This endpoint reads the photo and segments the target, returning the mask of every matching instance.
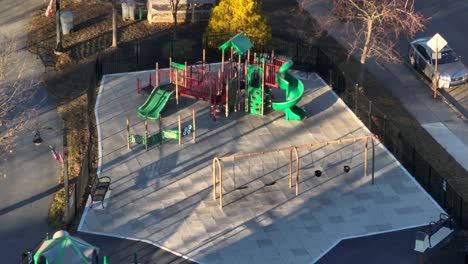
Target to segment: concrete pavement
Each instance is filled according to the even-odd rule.
[[[134,263],[136,257],[138,263],[161,263],[184,264],[194,263],[190,261],[172,254],[153,245],[142,241],[125,239],[115,237],[85,233],[79,233],[75,235],[93,245],[95,245],[100,249],[99,254],[101,259],[105,256],[107,257],[108,263]]]
[[[4,263],[15,263],[19,262],[23,250],[34,247],[44,238],[46,233],[52,231],[47,223],[47,214],[60,174],[60,166],[50,155],[48,144],[58,146],[57,150],[61,151],[61,123],[56,111],[56,102],[48,96],[42,81],[44,67],[37,57],[26,50],[26,45],[28,24],[32,14],[45,5],[43,0],[27,0],[23,1],[5,0],[1,2],[2,8],[0,12],[0,34],[12,37],[17,37],[20,43],[19,49],[15,54],[27,67],[23,75],[24,80],[34,80],[36,93],[32,101],[26,103],[28,108],[37,107],[38,111],[32,117],[28,126],[23,130],[18,132],[18,137],[15,143],[15,153],[1,156],[0,199],[0,236],[2,240],[0,246],[0,254]],[[36,129],[40,130],[44,143],[36,147],[32,142],[33,134]],[[19,67],[18,65],[12,65],[12,67]],[[13,68],[15,72],[19,68]]]
[[[416,74],[404,64],[378,63],[368,60],[367,69],[382,82],[390,84],[385,87],[392,92],[392,94],[401,101],[404,106],[411,114],[432,136],[440,145],[444,147],[461,166],[468,170],[468,160],[466,156],[468,152],[468,124],[466,120],[440,100],[436,100],[432,99],[430,87],[420,80],[420,77]],[[436,11],[436,14],[444,14],[444,16],[436,16],[436,19],[443,20],[450,14],[450,10],[459,9],[455,7],[454,2],[460,3],[460,10],[464,10],[468,7],[467,1],[450,0],[450,9],[441,8],[439,13],[435,6],[440,5],[440,1],[421,1],[425,7],[433,6],[423,10],[427,16],[432,16]],[[305,8],[314,18],[320,21],[323,17],[329,14],[331,6],[330,2],[325,0],[319,0],[315,1],[307,1]],[[468,53],[468,50],[463,45],[467,41],[459,38],[456,43],[451,44],[457,51],[461,50]],[[402,57],[406,59],[408,44],[403,41],[398,43],[398,50]],[[340,42],[345,43],[344,34],[340,34],[337,30],[327,28],[331,35]],[[423,33],[431,35],[438,30],[429,29],[438,23],[429,23],[427,32]],[[460,93],[458,97],[466,99],[468,94],[468,89],[465,85],[465,90],[462,94],[459,90],[452,90]],[[465,15],[455,15],[452,24],[456,24],[461,19],[467,19]],[[446,25],[444,32],[456,35],[458,31],[452,32],[453,27]],[[466,25],[467,22],[458,25]],[[454,27],[460,29],[460,26]],[[298,0],[299,3],[303,1]]]
[[[89,201],[79,227],[79,231],[144,240],[201,263],[309,263],[317,260],[342,239],[425,225],[432,220],[437,220],[442,210],[384,147],[376,140],[376,185],[371,184],[370,177],[363,177],[363,142],[299,150],[301,169],[300,195],[296,197],[287,182],[289,154],[280,153],[223,163],[224,178],[225,206],[222,211],[212,197],[211,161],[213,157],[242,152],[258,151],[280,147],[369,134],[369,132],[327,85],[315,74],[305,81],[306,92],[300,104],[307,110],[308,118],[301,122],[284,121],[284,113],[276,111],[263,117],[250,115],[241,112],[233,113],[229,119],[220,116],[214,123],[208,112],[209,106],[204,102],[183,99],[177,108],[173,99],[169,102],[162,121],[164,129],[172,129],[176,126],[177,114],[181,113],[183,125],[189,123],[192,108],[197,110],[197,140],[195,144],[188,138],[184,138],[182,146],[170,140],[160,146],[153,146],[147,153],[142,146],[135,145],[128,151],[126,144],[126,118],[131,119],[131,133],[144,134],[144,126],[136,110],[145,100],[145,96],[137,95],[133,85],[135,79],[148,77],[148,71],[104,76],[97,101],[96,116],[98,125],[100,161],[99,175],[111,177],[113,184],[103,209],[97,202],[92,209]],[[150,135],[159,130],[157,122],[149,122]],[[320,168],[325,172],[320,178],[314,177],[314,171]],[[352,169],[346,175],[342,169],[348,163]],[[245,185],[246,189],[235,189]]]

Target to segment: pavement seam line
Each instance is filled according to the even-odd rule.
[[[424,192],[436,206],[438,208],[444,213],[446,213],[444,209],[434,200],[430,194],[425,191],[425,190],[419,183],[407,170],[393,154],[388,150],[384,144],[380,142],[380,140],[374,137],[373,137],[376,142],[378,142],[377,146],[381,146],[386,153],[395,161],[396,161],[398,165],[402,168],[405,174],[406,175]],[[354,113],[342,99],[333,91],[331,87],[330,88],[330,89],[335,97],[339,100],[352,115],[354,119],[362,125],[362,126],[368,133],[373,135],[373,134],[368,128]],[[319,79],[324,85],[329,86],[323,79]]]
[[[376,232],[369,233],[360,235],[350,236],[345,237],[337,240],[331,246],[311,262],[315,263],[318,261],[329,252],[337,245],[343,240],[380,234],[398,231],[409,229],[423,226],[428,224],[426,222],[425,224],[409,226],[410,227],[405,227]],[[436,207],[444,213],[446,213],[444,209],[441,207],[439,205],[424,189],[406,169],[386,147],[385,145],[381,143],[379,139],[374,138],[378,143],[376,145],[381,147],[402,169],[405,175],[407,175],[430,200],[434,203]],[[373,135],[371,131],[364,124],[354,113],[342,99],[335,93],[330,86],[330,90],[340,103],[342,103],[347,110],[353,117],[363,128],[366,131],[370,134]],[[320,82],[325,86],[329,86],[323,79],[319,78]]]
[[[86,206],[80,221],[77,231],[87,233],[101,235],[133,240],[134,241],[139,241],[147,243],[158,247],[177,256],[178,256],[196,263],[203,264],[203,263],[194,260],[182,254],[151,241],[143,239],[138,239],[130,237],[126,237],[117,235],[98,232],[90,231],[86,231],[82,229],[84,222],[89,211],[90,207]],[[102,172],[102,157],[103,153],[101,141],[101,127],[99,121],[99,115],[98,113],[100,101],[102,93],[106,80],[107,75],[103,75],[100,86],[98,95],[96,99],[95,111],[95,115],[97,127],[98,141],[98,154],[99,158],[98,162],[97,175],[98,178]],[[129,73],[122,73],[120,74],[115,74],[111,76],[127,74]],[[143,73],[150,72],[153,70],[149,70],[147,71],[143,71]],[[88,199],[89,202],[89,196]]]

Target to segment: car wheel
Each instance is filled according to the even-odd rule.
[[[412,66],[412,67],[416,69],[416,61],[413,55],[410,55],[410,63]]]

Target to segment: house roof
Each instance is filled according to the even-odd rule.
[[[249,38],[247,37],[242,33],[238,33],[238,34],[220,46],[219,49],[223,51],[227,48],[232,47],[236,50],[238,54],[242,55],[253,46],[253,45]]]

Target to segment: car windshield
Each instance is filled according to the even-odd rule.
[[[459,58],[457,55],[453,50],[451,50],[447,51],[441,52],[441,56],[438,61],[438,64],[444,64],[451,63],[455,62],[459,60]]]

